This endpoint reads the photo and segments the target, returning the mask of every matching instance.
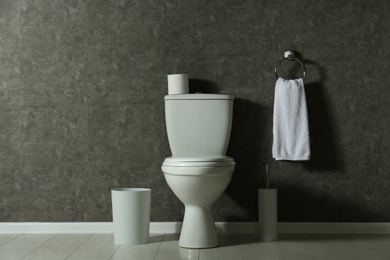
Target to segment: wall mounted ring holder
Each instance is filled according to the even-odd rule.
[[[275,69],[275,74],[276,78],[279,78],[277,71],[279,66],[281,65],[281,63],[287,60],[288,61],[294,61],[299,63],[303,69],[303,75],[302,79],[305,79],[306,71],[306,69],[303,63],[299,59],[295,57],[294,51],[290,50],[286,50],[284,53],[284,58],[277,63]]]

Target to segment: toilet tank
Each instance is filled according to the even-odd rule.
[[[223,157],[226,153],[229,141],[232,121],[233,103],[233,97],[225,94],[180,94],[176,95],[169,95],[165,96],[165,110],[166,124],[170,148],[173,157]]]

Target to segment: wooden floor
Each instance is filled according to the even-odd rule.
[[[268,260],[281,259],[318,260],[316,259],[346,260],[351,259],[356,260],[360,259],[365,260],[377,259],[390,260],[390,234],[279,234],[279,240],[274,242],[259,242],[256,234],[219,234],[220,247],[209,249],[185,249],[177,246],[179,234],[157,234],[151,235],[149,244],[130,246],[121,246],[113,244],[113,234],[0,234],[0,260],[6,260],[21,259],[25,260],[30,259],[48,260],[61,259],[78,259],[82,260],[117,259],[167,260],[186,259],[211,260],[238,260],[242,259],[249,260],[264,259]]]

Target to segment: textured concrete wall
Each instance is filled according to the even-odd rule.
[[[192,91],[230,93],[235,96],[234,124],[228,154],[236,159],[237,167],[231,184],[213,208],[218,221],[257,221],[257,188],[264,186],[264,166],[270,163],[271,183],[279,189],[279,221],[390,221],[389,102],[390,34],[390,1],[350,1],[328,0],[312,1],[227,1],[152,1],[136,0],[24,1],[2,0],[0,4],[0,221],[111,221],[110,189],[114,187],[152,187],[152,221],[181,221],[183,212],[182,204],[169,189],[160,170],[161,162],[170,154],[165,130],[163,97],[166,93],[166,75],[170,73],[189,72]],[[271,159],[273,93],[275,81],[273,69],[287,47],[296,50],[307,67],[306,87],[310,121],[312,160],[308,162],[276,162]]]

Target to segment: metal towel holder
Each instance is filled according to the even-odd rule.
[[[290,61],[294,61],[299,62],[303,69],[303,75],[302,79],[305,79],[306,70],[304,65],[298,58],[294,57],[294,51],[290,50],[286,50],[284,53],[284,58],[277,63],[275,69],[275,74],[276,78],[280,78],[279,77],[277,73],[277,70],[281,63],[286,60]]]

